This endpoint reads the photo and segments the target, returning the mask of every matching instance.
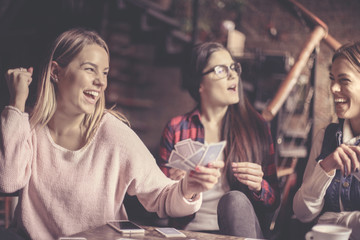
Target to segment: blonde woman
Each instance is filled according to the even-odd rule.
[[[135,195],[149,212],[156,212],[160,216],[183,216],[197,211],[201,204],[202,192],[208,190],[217,182],[222,164],[218,164],[210,168],[201,168],[198,173],[185,177],[183,181],[178,182],[169,180],[159,169],[153,157],[141,141],[129,127],[125,119],[118,113],[105,109],[104,92],[107,86],[107,77],[109,70],[109,51],[106,44],[96,32],[80,29],[72,29],[61,34],[55,41],[46,64],[42,70],[37,101],[31,114],[24,112],[34,69],[17,68],[8,70],[6,77],[10,93],[10,104],[2,111],[1,119],[0,191],[5,192],[20,191],[19,203],[16,209],[13,227],[24,239],[45,240],[56,239],[60,236],[68,235],[101,225],[112,219],[128,219],[123,204],[124,194]]]

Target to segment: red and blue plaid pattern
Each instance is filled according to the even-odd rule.
[[[201,122],[199,109],[197,108],[192,111],[184,115],[176,116],[169,121],[164,130],[161,138],[158,164],[163,172],[169,177],[169,168],[165,166],[176,143],[182,140],[190,138],[195,141],[198,141],[204,144],[204,128]],[[271,144],[269,155],[270,153],[269,161],[263,164],[263,169],[264,175],[262,183],[262,189],[260,195],[249,191],[246,193],[248,197],[264,206],[267,206],[272,208],[276,208],[279,202],[279,193],[278,182],[274,157],[274,148],[269,129],[269,136]]]

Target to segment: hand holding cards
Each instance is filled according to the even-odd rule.
[[[199,142],[189,139],[185,139],[175,144],[175,149],[171,152],[170,156],[169,161],[166,166],[179,169],[186,171],[195,170],[195,167],[199,165],[204,166],[211,162],[216,161],[222,152],[226,144],[226,141],[222,141],[222,142],[205,145]]]

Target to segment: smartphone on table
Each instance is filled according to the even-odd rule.
[[[131,221],[125,220],[110,220],[112,221],[108,221],[107,224],[116,230],[124,234],[145,234],[145,229],[143,228]]]
[[[86,240],[86,238],[80,237],[62,237],[58,238],[58,240]]]
[[[187,236],[183,233],[174,228],[168,227],[165,227],[161,228],[155,228],[156,232],[157,231],[164,236],[168,238],[175,237],[185,237]]]

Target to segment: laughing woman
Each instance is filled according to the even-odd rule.
[[[330,86],[334,99],[335,107],[335,111],[339,119],[338,123],[332,123],[320,131],[315,138],[305,171],[302,184],[295,196],[293,203],[294,212],[299,220],[306,222],[314,221],[320,223],[336,224],[346,226],[352,229],[351,239],[360,239],[360,176],[359,171],[360,147],[360,42],[350,45],[346,45],[337,50],[333,56],[330,77]]]
[[[241,69],[240,64],[235,62],[228,50],[218,43],[208,42],[194,47],[188,71],[187,86],[189,93],[197,103],[197,107],[191,112],[181,116],[173,117],[164,129],[160,146],[160,158],[158,163],[165,174],[175,180],[181,179],[186,174],[182,170],[165,167],[176,142],[189,138],[207,144],[226,141],[224,152],[215,163],[224,162],[225,166],[221,179],[213,188],[203,194],[203,203],[199,212],[185,219],[176,219],[172,221],[176,227],[182,226],[185,230],[218,232],[225,234],[245,237],[260,238],[268,231],[271,217],[279,203],[279,197],[278,184],[274,160],[274,153],[271,135],[266,123],[249,103],[244,94],[240,77]]]
[[[127,219],[126,211],[123,204],[125,194],[136,195],[147,211],[156,212],[160,216],[182,216],[194,213],[201,205],[202,192],[211,188],[217,181],[222,163],[216,164],[209,168],[203,167],[191,176],[187,175],[181,182],[172,181],[159,170],[155,160],[142,142],[128,126],[125,119],[117,112],[105,109],[105,101],[104,92],[107,86],[107,77],[109,70],[109,50],[103,39],[96,32],[80,29],[73,29],[63,33],[56,39],[40,79],[38,98],[31,116],[24,111],[32,78],[33,68],[20,68],[8,70],[6,77],[10,93],[10,104],[3,111],[1,117],[0,192],[13,192],[20,191],[19,203],[16,208],[13,228],[26,239],[41,240],[49,240],[79,232],[105,224],[108,220],[119,219]]]

